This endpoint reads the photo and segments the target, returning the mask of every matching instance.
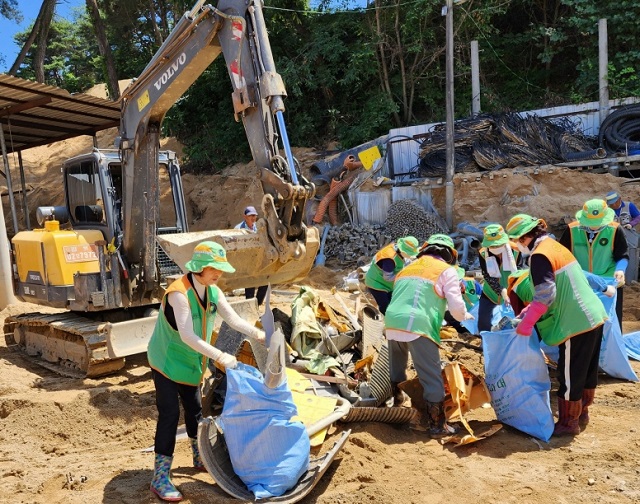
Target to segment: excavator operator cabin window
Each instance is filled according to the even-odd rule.
[[[100,181],[95,164],[91,161],[83,161],[76,165],[72,165],[67,169],[66,178],[67,195],[70,213],[76,223],[98,223],[105,224],[103,196]]]

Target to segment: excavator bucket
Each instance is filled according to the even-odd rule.
[[[301,254],[297,257],[293,256],[283,262],[280,254],[269,238],[265,225],[259,223],[257,233],[242,229],[206,231],[159,235],[155,238],[167,255],[181,268],[190,260],[196,245],[204,241],[213,241],[222,245],[226,250],[229,263],[236,269],[235,273],[223,275],[217,285],[224,291],[229,291],[237,288],[256,287],[269,284],[291,283],[305,278],[312,267],[319,248],[319,236],[317,228],[311,227],[306,230],[306,240]]]

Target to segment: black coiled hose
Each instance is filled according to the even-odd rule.
[[[623,107],[610,114],[603,122],[600,127],[598,139],[599,145],[611,152],[616,152],[640,149],[640,104],[636,104]]]

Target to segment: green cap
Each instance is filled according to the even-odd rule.
[[[540,223],[545,223],[544,219],[539,219],[526,214],[517,214],[511,218],[507,225],[506,230],[509,237],[512,238],[517,239],[531,231]]]
[[[500,224],[490,224],[484,228],[483,232],[484,236],[482,243],[482,247],[498,247],[508,243],[509,239],[503,228]]]
[[[615,216],[615,212],[613,209],[609,208],[605,200],[599,199],[595,199],[585,202],[582,209],[578,211],[575,215],[581,226],[592,228],[599,228],[613,222]]]
[[[398,239],[396,243],[398,250],[406,256],[410,257],[414,257],[418,254],[419,248],[419,243],[418,239],[412,236],[406,236]]]
[[[451,237],[447,235],[443,234],[434,234],[429,237],[422,247],[423,249],[431,245],[438,245],[446,247],[452,250],[454,257],[457,258],[458,254],[453,241]]]
[[[225,249],[218,243],[210,241],[205,241],[197,245],[194,250],[191,260],[186,263],[185,268],[189,271],[195,273],[201,273],[204,268],[211,267],[224,272],[232,273],[236,271],[227,260]]]

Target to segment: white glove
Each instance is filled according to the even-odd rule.
[[[507,307],[510,307],[511,305],[509,298],[507,289],[505,288],[504,287],[501,291],[501,296],[504,302]]]
[[[616,287],[612,285],[608,285],[604,292],[602,293],[606,296],[610,298],[614,296],[616,293]]]
[[[630,230],[632,229],[632,225],[630,224],[625,224],[623,227],[626,229]]]
[[[237,367],[237,361],[236,357],[230,354],[222,352],[215,360],[216,363],[220,365],[226,369],[233,368]]]
[[[464,318],[465,322],[467,320],[475,320],[475,318],[471,313],[467,312],[465,312]]]
[[[618,270],[614,272],[614,278],[617,282],[617,287],[622,287],[625,283],[625,275],[624,271],[620,270]]]

